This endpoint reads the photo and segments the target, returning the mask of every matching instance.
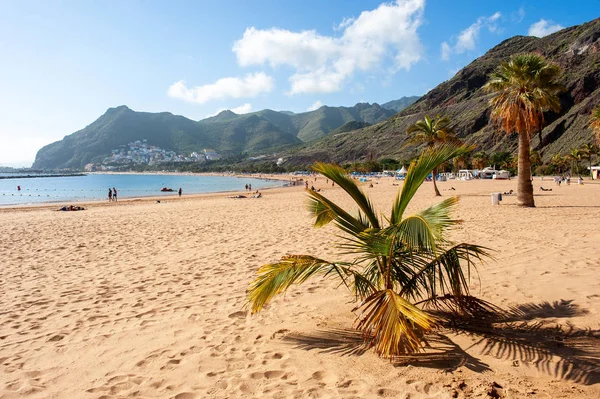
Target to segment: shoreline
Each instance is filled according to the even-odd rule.
[[[91,200],[87,199],[80,200],[43,202],[30,204],[16,204],[0,205],[0,212],[21,211],[44,209],[46,208],[55,210],[57,205],[67,205],[74,204],[86,207],[111,206],[122,204],[141,203],[154,203],[159,200],[163,203],[188,200],[220,198],[229,194],[248,194],[248,191],[234,190],[230,191],[223,191],[200,193],[195,193],[183,194],[180,198],[176,191],[168,194],[158,195],[128,197],[124,196],[119,198],[116,202],[110,202],[106,199]],[[275,186],[262,188],[260,191],[266,191],[270,193],[277,193],[281,191],[297,188],[305,189],[302,185],[290,186]]]
[[[281,185],[268,186],[259,190],[270,190],[284,188],[295,187],[288,184],[292,181],[282,179],[280,175],[253,174],[253,175],[201,173],[173,172],[174,173],[154,173],[120,172],[109,173],[99,172],[91,172],[87,174],[126,175],[160,175],[191,176],[227,177],[246,178],[268,181],[281,182]],[[54,206],[60,204],[69,204],[86,205],[108,203],[107,198],[99,199],[87,199],[50,200],[33,203],[19,204],[0,204],[0,211],[8,209],[37,208]],[[157,192],[148,195],[120,196],[118,202],[144,200],[154,201],[158,200],[175,198],[179,199],[176,191],[164,193]],[[241,190],[226,190],[224,191],[216,191],[197,193],[184,193],[182,197],[200,197],[213,195],[237,193]]]

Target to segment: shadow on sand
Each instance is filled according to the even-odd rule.
[[[447,315],[437,314],[446,320],[444,328],[428,337],[427,347],[424,352],[395,359],[392,364],[399,367],[408,365],[449,370],[464,367],[476,372],[485,372],[491,370],[488,364],[467,352],[479,349],[479,354],[512,361],[516,364],[523,362],[555,378],[568,380],[586,385],[600,383],[600,330],[587,330],[577,329],[568,323],[560,324],[555,319],[574,317],[588,313],[570,301],[562,301],[524,304],[513,307],[506,311],[499,311],[491,317],[460,319],[452,318],[452,323],[447,322],[451,318]],[[284,340],[298,348],[306,350],[313,350],[349,356],[360,356],[370,348],[365,346],[360,332],[352,329],[326,329],[307,334],[292,334],[285,336]],[[470,348],[463,349],[444,334],[449,332],[468,335],[477,340]]]

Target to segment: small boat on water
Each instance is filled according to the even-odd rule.
[[[173,192],[174,190],[170,188],[164,187],[159,191],[164,192]]]

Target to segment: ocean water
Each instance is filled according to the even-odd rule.
[[[177,191],[181,186],[183,194],[220,192],[231,191],[244,191],[246,184],[251,184],[253,191],[270,187],[284,186],[283,176],[282,181],[240,177],[217,176],[138,174],[91,174],[82,176],[0,179],[0,206],[33,204],[46,202],[69,203],[80,201],[101,200],[108,200],[108,188],[116,187],[119,198],[145,197],[152,196],[172,197],[177,196]],[[160,192],[161,187],[173,188],[174,192]],[[19,185],[21,190],[16,190]],[[6,176],[11,174],[2,174]]]

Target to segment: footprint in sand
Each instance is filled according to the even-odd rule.
[[[189,392],[184,392],[178,394],[171,398],[174,399],[194,399],[198,396],[196,394]]]

